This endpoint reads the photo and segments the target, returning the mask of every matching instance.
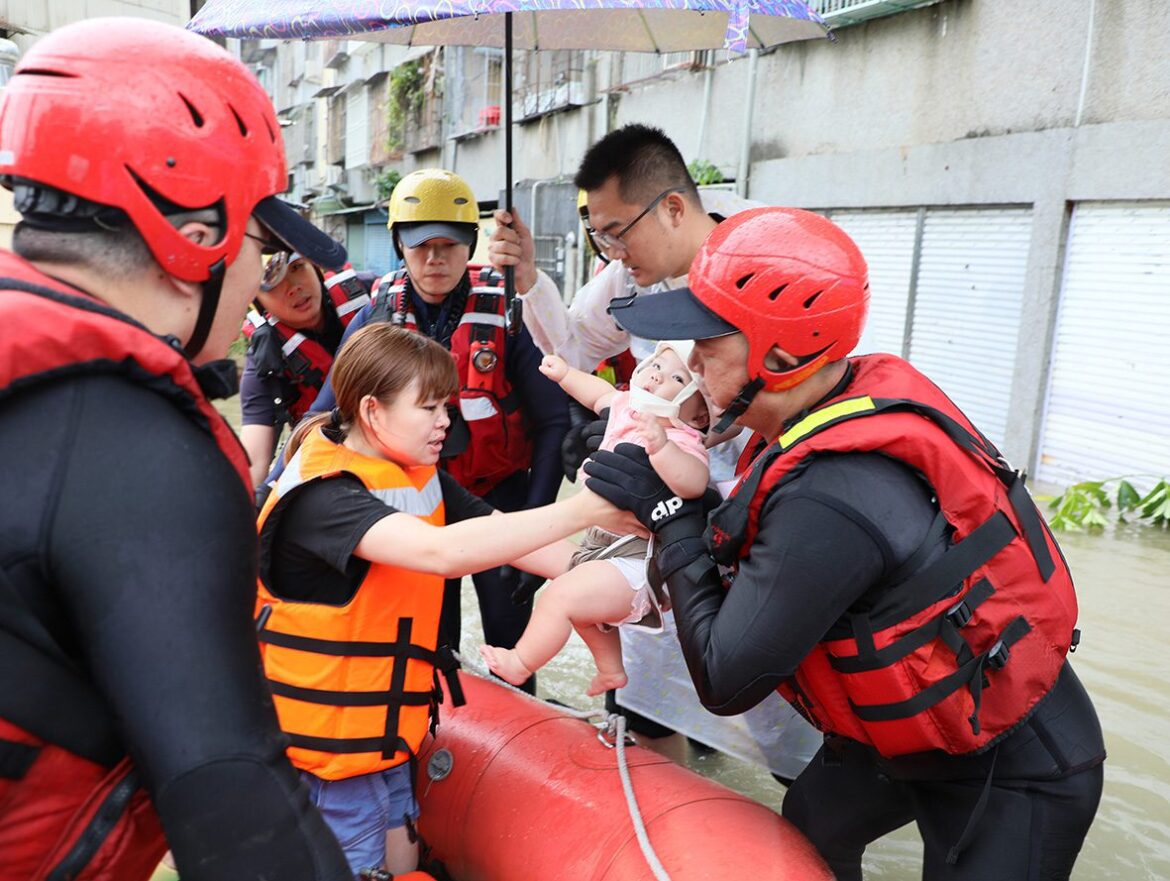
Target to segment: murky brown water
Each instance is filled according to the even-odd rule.
[[[1062,533],[1060,540],[1076,578],[1081,610],[1082,644],[1073,661],[1095,701],[1101,718],[1109,751],[1103,800],[1073,875],[1076,880],[1123,879],[1127,881],[1163,881],[1170,878],[1170,751],[1165,743],[1170,731],[1170,667],[1165,656],[1170,640],[1170,533],[1146,527],[1126,527],[1103,535]],[[679,738],[672,738],[665,751],[695,770],[779,810],[784,791],[765,770],[723,755],[701,755]],[[875,881],[916,881],[920,876],[921,842],[912,825],[872,845],[865,858],[866,878]],[[566,650],[547,667],[540,677],[540,693],[580,708],[601,705],[584,697],[584,688],[593,672],[591,658],[575,635]],[[464,654],[474,658],[480,640],[474,594],[469,581],[464,592]]]

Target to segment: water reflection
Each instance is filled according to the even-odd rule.
[[[1083,645],[1074,657],[1074,666],[1097,704],[1109,751],[1103,800],[1072,878],[1080,881],[1103,879],[1150,881],[1170,878],[1170,759],[1162,735],[1170,729],[1170,689],[1162,672],[1170,668],[1164,656],[1170,629],[1170,533],[1146,527],[1126,526],[1103,535],[1061,534],[1060,540],[1073,571],[1078,591]],[[680,740],[668,746],[674,756],[693,769],[778,810],[784,791],[765,771],[726,756],[700,754]],[[920,876],[921,842],[912,825],[872,845],[865,858],[866,878],[875,881],[916,881]],[[592,672],[591,658],[575,635],[566,650],[540,674],[540,693],[578,707],[602,705],[583,696]],[[468,581],[464,594],[464,653],[474,658],[480,638],[473,590]]]

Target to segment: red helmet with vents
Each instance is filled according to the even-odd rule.
[[[51,187],[85,200],[125,211],[160,265],[175,277],[195,282],[208,280],[217,261],[231,262],[239,251],[248,219],[259,202],[286,189],[287,181],[283,143],[270,99],[246,67],[213,42],[176,27],[142,18],[93,19],[64,27],[39,40],[19,63],[0,100],[0,175]],[[184,209],[219,208],[227,224],[220,242],[201,246],[181,236],[158,207],[169,202]]]
[[[764,389],[775,391],[793,387],[830,362],[846,357],[859,342],[867,313],[869,294],[867,264],[855,243],[841,228],[819,214],[792,208],[761,208],[737,214],[720,224],[701,247],[688,275],[690,290],[703,306],[742,332],[749,342],[748,377],[764,379]],[[774,345],[795,357],[799,363],[790,369],[772,370],[765,363],[765,357]]]

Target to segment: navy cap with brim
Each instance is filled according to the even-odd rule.
[[[336,271],[343,269],[348,258],[345,247],[301,216],[293,207],[274,196],[270,196],[259,202],[253,210],[253,215],[266,227],[292,250],[322,268]]]
[[[607,310],[622,328],[637,336],[654,340],[698,340],[729,335],[738,332],[738,328],[721,318],[701,303],[689,288],[679,288],[663,292],[615,298]]]
[[[473,246],[477,237],[476,225],[442,222],[423,222],[397,224],[395,228],[403,247],[415,248],[435,238],[443,238]]]

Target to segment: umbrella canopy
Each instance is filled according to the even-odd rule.
[[[512,211],[512,54],[513,50],[590,49],[617,51],[666,52],[719,48],[741,53],[750,48],[764,48],[786,42],[827,36],[827,25],[803,0],[349,0],[333,3],[322,0],[209,0],[187,26],[206,36],[282,40],[325,38],[367,39],[409,45],[465,45],[503,47],[505,56],[504,75],[505,208]],[[514,297],[514,267],[505,269],[505,287],[512,334],[520,330],[519,300]]]
[[[513,48],[518,50],[585,49],[648,52],[668,52],[721,48],[738,52],[827,35],[825,22],[801,0],[396,0],[352,0],[331,4],[316,0],[210,0],[193,19],[188,27],[204,35],[248,39],[275,39],[352,38],[411,45],[465,45],[505,47],[504,29],[494,15],[509,13],[513,21]]]

